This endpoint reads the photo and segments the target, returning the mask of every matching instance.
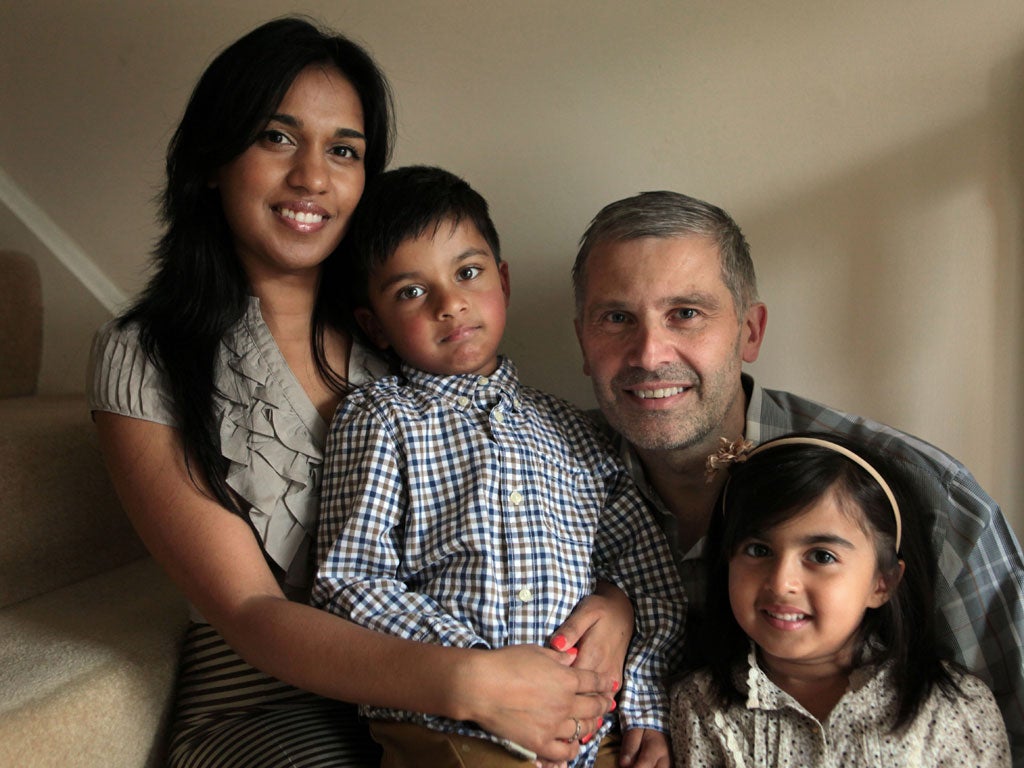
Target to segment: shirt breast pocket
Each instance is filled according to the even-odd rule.
[[[589,547],[593,541],[605,497],[602,479],[590,468],[561,456],[552,456],[541,453],[531,456],[524,476],[525,484],[524,493],[532,497],[527,500],[546,530],[557,539]]]

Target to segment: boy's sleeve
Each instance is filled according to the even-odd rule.
[[[664,682],[666,676],[677,669],[681,657],[687,599],[664,535],[624,467],[616,461],[610,460],[611,470],[606,478],[606,502],[595,539],[594,556],[595,569],[599,578],[614,584],[625,592],[633,602],[635,615],[634,635],[627,654],[624,684],[619,702],[620,718],[624,729],[649,728],[665,732],[668,719],[668,699]]]
[[[404,442],[393,431],[392,422],[367,399],[352,398],[338,409],[328,438],[325,456],[317,550],[319,566],[313,585],[312,604],[348,618],[368,628],[419,641],[452,646],[467,647],[483,643],[482,639],[425,595],[410,591],[400,576],[403,524],[408,504],[405,476]]]

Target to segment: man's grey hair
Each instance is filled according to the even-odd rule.
[[[738,225],[723,209],[703,201],[672,191],[649,191],[608,204],[592,220],[582,236],[572,273],[577,316],[582,312],[587,260],[594,249],[600,245],[644,238],[675,238],[693,236],[707,237],[715,243],[720,255],[722,278],[732,296],[737,313],[741,315],[757,300],[756,277],[747,242]]]

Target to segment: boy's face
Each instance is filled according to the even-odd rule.
[[[472,374],[488,375],[496,371],[498,349],[504,332],[509,294],[508,264],[498,264],[486,242],[473,224],[464,221],[454,228],[444,221],[434,234],[430,228],[421,237],[404,241],[385,263],[372,272],[369,283],[369,308],[356,309],[356,318],[373,342],[383,349],[391,347],[404,362],[420,370],[439,375]]]

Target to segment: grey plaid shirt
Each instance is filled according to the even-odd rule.
[[[514,365],[505,358],[492,376],[436,376],[403,366],[402,377],[389,376],[351,394],[337,412],[327,441],[318,545],[321,566],[314,585],[313,602],[370,627],[415,640],[455,646],[495,648],[518,643],[545,644],[579,601],[592,592],[597,578],[619,585],[635,603],[636,629],[628,655],[620,709],[625,726],[667,729],[667,695],[661,680],[680,649],[686,601],[662,533],[609,444],[585,414],[564,401],[519,384]],[[366,715],[419,722],[435,729],[482,735],[479,731],[440,718],[368,708]]]
[[[967,668],[992,688],[1008,729],[1014,768],[1024,768],[1024,555],[998,504],[986,494],[968,470],[952,457],[924,441],[877,422],[848,414],[786,392],[763,389],[744,373],[743,384],[748,400],[745,438],[757,443],[791,432],[813,431],[834,432],[863,442],[904,467],[918,497],[927,502],[933,544],[938,557],[936,596],[938,638],[944,653]],[[700,562],[703,547],[699,544],[689,553],[674,552],[691,603],[690,618],[699,613],[704,592]],[[645,479],[640,460],[619,436],[620,452],[641,491],[661,513],[658,517],[671,542],[675,542],[674,519]]]

